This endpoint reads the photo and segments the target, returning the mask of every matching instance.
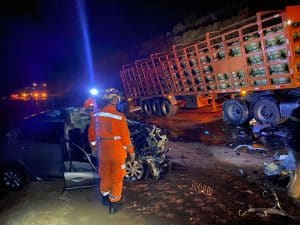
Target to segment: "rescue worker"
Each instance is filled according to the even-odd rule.
[[[98,151],[99,169],[99,175],[101,179],[100,185],[100,189],[102,196],[102,204],[106,206],[109,205],[109,213],[114,213],[119,210],[121,206],[119,202],[121,198],[124,177],[126,172],[125,167],[125,161],[128,153],[128,155],[133,162],[135,155],[133,146],[130,139],[130,132],[128,128],[127,122],[124,114],[117,111],[117,106],[119,102],[119,98],[118,91],[114,89],[108,89],[104,94],[103,99],[105,102],[105,106],[97,112],[91,115],[91,122],[89,128],[88,135],[91,147],[94,151]]]
[[[91,97],[89,97],[89,98],[85,100],[84,105],[84,109],[88,110],[89,111],[95,111],[97,108],[97,103],[95,99]]]

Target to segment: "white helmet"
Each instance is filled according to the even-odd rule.
[[[104,91],[102,98],[108,100],[110,100],[114,98],[114,97],[118,97],[119,99],[120,95],[120,94],[118,90],[114,88],[108,88],[110,89],[105,89],[105,93]]]

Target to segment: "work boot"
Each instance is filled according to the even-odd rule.
[[[109,207],[109,214],[114,214],[119,211],[121,210],[121,206],[120,202],[110,202]]]
[[[101,195],[101,198],[103,206],[109,206],[110,202],[109,200],[109,196],[107,195],[103,196],[105,195]]]

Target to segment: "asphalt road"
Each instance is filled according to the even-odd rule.
[[[150,178],[146,180],[133,183],[126,183],[122,200],[124,210],[113,216],[109,215],[106,208],[100,204],[98,188],[69,191],[63,191],[63,181],[34,182],[29,185],[20,192],[2,192],[0,199],[0,225],[38,225],[99,224],[112,225],[116,224],[125,225],[129,224],[144,225],[150,224],[167,225],[190,225],[199,224],[204,225],[227,224],[259,224],[286,225],[299,224],[300,211],[288,196],[286,188],[275,183],[273,187],[277,194],[282,207],[288,213],[297,218],[293,220],[285,217],[269,215],[265,217],[259,217],[254,212],[242,217],[237,213],[247,211],[250,206],[260,208],[270,208],[274,206],[274,199],[271,195],[263,199],[260,194],[266,189],[263,171],[263,163],[273,161],[274,150],[270,148],[268,154],[243,150],[239,154],[233,153],[233,147],[239,143],[253,143],[254,139],[249,133],[247,129],[233,127],[220,121],[221,113],[202,112],[202,113],[189,110],[182,110],[177,116],[162,119],[155,117],[148,118],[145,122],[157,124],[166,130],[170,139],[171,151],[167,154],[175,163],[172,170],[163,178],[158,181]],[[146,120],[142,116],[136,115],[140,120]],[[286,151],[282,147],[278,147],[282,152]]]

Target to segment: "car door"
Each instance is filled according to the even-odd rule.
[[[67,190],[83,188],[98,186],[100,180],[98,174],[97,159],[93,156],[87,152],[88,146],[83,144],[78,143],[78,139],[83,138],[82,135],[86,135],[80,132],[80,130],[72,129],[73,135],[69,135],[69,139],[66,139],[69,147],[69,160],[65,164],[66,170],[64,174],[65,184],[65,189]],[[74,135],[75,132],[78,135]]]
[[[41,180],[51,178],[62,178],[65,170],[62,154],[61,147],[61,141],[63,137],[64,131],[64,121],[42,121],[33,119],[29,119],[25,121],[20,129],[20,133],[18,139],[18,147],[20,158],[30,172],[37,180]]]

